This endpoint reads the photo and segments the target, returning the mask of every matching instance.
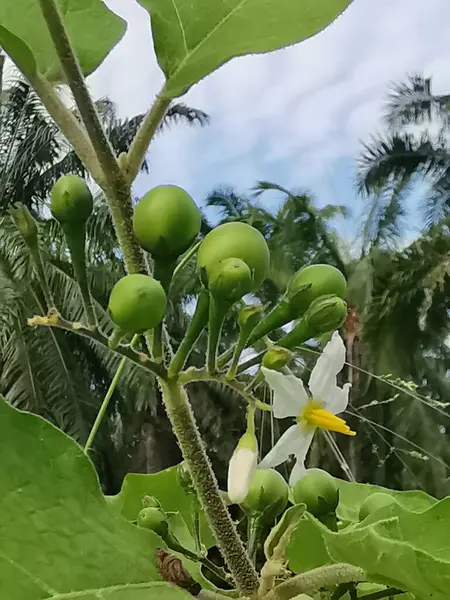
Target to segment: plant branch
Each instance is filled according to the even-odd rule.
[[[155,101],[142,122],[133,141],[127,154],[127,158],[125,164],[125,172],[128,182],[133,182],[138,174],[151,141],[155,134],[160,123],[164,117],[170,104],[171,99],[165,95],[165,88],[163,88],[156,98]]]
[[[123,252],[125,264],[128,273],[146,272],[143,254],[133,235],[132,222],[131,184],[126,179],[120,167],[110,143],[103,129],[93,101],[89,94],[78,60],[72,47],[56,0],[39,0],[41,9],[63,70],[89,137],[102,171],[102,188],[108,201],[119,243]]]
[[[243,594],[248,595],[255,593],[258,585],[257,574],[245,551],[234,524],[220,495],[217,482],[198,430],[189,402],[186,392],[177,380],[160,381],[163,394],[164,403],[175,434],[177,438],[184,458],[189,468],[194,486],[215,536],[220,549],[236,584]]]
[[[97,415],[84,447],[84,451],[87,455],[92,445],[94,440],[105,414],[118,383],[126,364],[127,358],[123,357],[119,365],[108,389]],[[129,348],[132,350],[139,338],[139,334],[136,334],[131,341]]]
[[[130,360],[135,364],[164,380],[167,375],[166,369],[161,365],[151,360],[145,353],[137,352],[126,346],[119,346],[115,349],[111,350],[108,345],[108,339],[97,330],[93,331],[85,327],[80,323],[74,323],[64,320],[56,311],[50,311],[47,316],[35,316],[27,320],[28,326],[41,326],[54,327],[75,333],[89,339]]]
[[[345,583],[366,581],[366,575],[363,569],[344,563],[329,565],[317,568],[298,575],[278,585],[265,596],[266,600],[289,600],[294,597],[301,594],[309,594],[317,591],[321,589]]]

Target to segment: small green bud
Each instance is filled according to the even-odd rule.
[[[274,520],[285,508],[288,502],[289,486],[282,476],[276,471],[272,469],[257,469],[253,474],[245,501],[242,504],[242,508],[248,513],[253,516],[258,516],[264,522],[268,523]]]
[[[304,318],[306,319],[311,332],[311,337],[321,335],[335,330],[341,327],[347,317],[347,305],[345,301],[336,296],[330,296],[328,297],[322,297],[312,302],[307,311]]]
[[[162,508],[161,504],[157,498],[153,496],[148,495],[144,495],[142,499],[142,504],[144,509],[148,507],[161,509]]]
[[[335,511],[339,502],[339,490],[335,479],[325,471],[318,469],[309,469],[303,477],[294,485],[293,492],[294,499],[297,504],[306,504],[308,512],[317,517],[327,515]]]
[[[252,305],[250,306],[246,306],[239,311],[238,320],[239,326],[241,330],[246,329],[250,331],[257,325],[266,306],[258,305]]]
[[[17,208],[12,208],[10,212],[17,228],[27,245],[31,247],[37,247],[38,231],[35,220],[26,206],[18,203]]]
[[[155,507],[145,507],[139,513],[137,519],[137,525],[143,528],[152,530],[164,539],[169,535],[169,526],[166,515],[162,510]]]
[[[286,348],[278,346],[273,346],[265,353],[262,359],[262,366],[268,369],[279,371],[288,364],[292,357],[292,353]]]
[[[397,500],[392,496],[388,494],[381,492],[377,492],[367,497],[360,507],[359,516],[359,520],[362,521],[369,516],[369,515],[382,508],[393,505],[398,505]]]
[[[178,465],[177,470],[177,480],[181,487],[182,487],[186,494],[194,494],[195,491],[190,470],[187,464],[183,461]]]
[[[340,271],[331,265],[323,264],[317,264],[304,267],[294,274],[287,286],[286,297],[294,314],[293,318],[297,318],[303,315],[312,302],[318,298],[325,295],[334,295],[342,299],[346,298],[347,288],[346,279]]]
[[[218,299],[227,301],[231,303],[235,302],[251,291],[253,286],[253,278],[250,269],[245,262],[237,258],[229,258],[220,262],[211,273],[209,279],[209,290],[212,296]]]

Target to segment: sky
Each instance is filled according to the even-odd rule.
[[[354,0],[345,13],[328,28],[316,36],[297,45],[265,55],[255,55],[234,59],[193,87],[180,101],[204,111],[210,116],[210,124],[205,128],[176,125],[156,138],[149,152],[151,175],[138,177],[135,187],[135,195],[141,195],[155,185],[172,183],[184,187],[200,205],[210,190],[221,185],[232,186],[247,195],[257,180],[270,180],[291,189],[307,189],[315,194],[318,207],[332,202],[350,206],[353,217],[348,223],[338,222],[339,233],[349,240],[357,233],[360,216],[365,205],[354,189],[356,159],[364,141],[372,134],[383,131],[383,103],[391,83],[404,80],[408,74],[417,72],[433,77],[433,90],[437,93],[450,91],[450,47],[448,41],[450,14],[450,0]],[[90,88],[95,97],[108,96],[116,102],[120,117],[146,112],[164,81],[154,55],[148,13],[133,0],[106,0],[106,4],[129,23],[127,33],[98,70],[89,79]],[[421,223],[417,211],[420,189],[409,199],[410,213],[405,236],[414,235]],[[270,193],[261,200],[267,208],[276,210],[283,198],[278,194]]]

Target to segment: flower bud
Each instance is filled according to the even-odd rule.
[[[313,515],[317,517],[334,513],[339,503],[339,490],[335,479],[325,471],[318,469],[308,469],[305,474],[295,485],[293,489],[293,495],[294,499],[297,504],[306,504],[307,510]]]
[[[17,228],[19,231],[22,237],[28,246],[33,247],[37,246],[38,232],[36,223],[30,212],[26,206],[20,203],[16,208],[12,208],[10,212]]]
[[[241,438],[230,460],[228,472],[228,481],[227,486],[229,501],[234,504],[238,504],[244,501],[247,496],[251,479],[257,464],[258,447],[256,437],[254,433],[247,431]]]
[[[252,290],[253,284],[253,278],[250,269],[244,261],[236,258],[229,258],[220,262],[211,273],[209,280],[209,289],[212,296],[218,299],[233,303],[240,299]]]
[[[275,519],[285,508],[288,502],[289,488],[288,484],[278,472],[272,469],[257,469],[253,474],[247,496],[242,506],[246,512],[253,516],[259,516],[262,522],[269,523]]]
[[[347,316],[347,306],[346,302],[337,296],[320,297],[311,303],[305,315],[306,320],[311,333],[311,337],[313,337],[327,333],[339,328],[344,323]]]
[[[265,306],[261,305],[249,305],[251,306],[246,306],[239,311],[238,320],[239,326],[241,330],[245,329],[251,331],[258,323],[262,314],[265,310]]]
[[[318,264],[305,267],[301,269],[293,276],[288,284],[286,296],[294,315],[293,319],[302,316],[312,302],[324,295],[334,295],[342,299],[346,298],[347,288],[347,284],[344,275],[337,269],[331,265],[323,264]]]
[[[187,464],[183,461],[178,465],[177,472],[177,480],[180,485],[183,489],[185,493],[189,495],[191,494],[195,494],[195,491],[192,479],[191,473]]]
[[[278,346],[272,346],[264,355],[262,361],[262,366],[268,369],[279,371],[288,364],[292,357],[292,353],[286,348]]]

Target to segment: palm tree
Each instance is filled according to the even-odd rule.
[[[374,204],[381,217],[385,214],[401,217],[404,211],[404,199],[418,180],[423,179],[429,183],[431,192],[425,204],[424,211],[428,227],[438,222],[450,212],[450,149],[448,139],[450,123],[450,94],[437,95],[432,92],[431,79],[414,74],[404,83],[395,86],[389,95],[386,107],[385,121],[389,128],[385,136],[374,137],[366,144],[358,162],[357,187],[362,194],[371,194],[375,197]]]

